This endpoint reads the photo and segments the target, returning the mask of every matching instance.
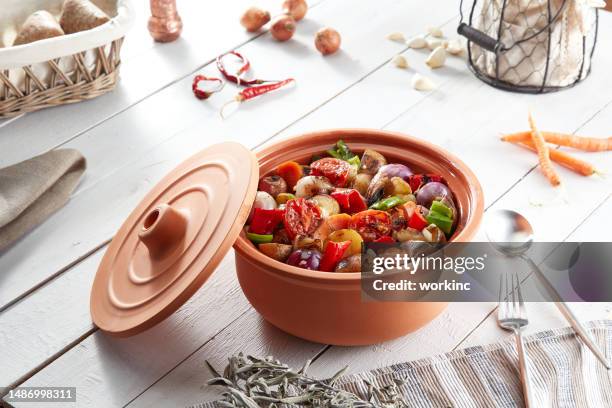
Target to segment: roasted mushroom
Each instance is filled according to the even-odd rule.
[[[366,149],[363,154],[361,160],[361,164],[359,168],[359,173],[363,173],[372,175],[372,176],[376,174],[381,167],[387,164],[386,158],[381,154],[374,150]]]

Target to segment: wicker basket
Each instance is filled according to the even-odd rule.
[[[113,89],[117,83],[120,61],[120,51],[123,38],[133,20],[133,9],[129,0],[93,0],[96,4],[112,17],[111,21],[103,25],[87,31],[51,38],[20,46],[0,48],[0,118],[9,117],[36,110],[89,99],[99,96]],[[17,31],[28,15],[37,10],[44,9],[57,16],[61,11],[62,0],[8,0],[8,10],[3,10],[0,19],[0,46],[11,43]]]

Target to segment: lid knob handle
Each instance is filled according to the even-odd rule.
[[[184,214],[167,204],[161,204],[156,207],[147,214],[138,235],[140,239],[147,247],[152,258],[162,258],[173,249],[181,242],[186,230],[187,224],[187,219]]]

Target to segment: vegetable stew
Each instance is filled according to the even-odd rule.
[[[246,228],[246,236],[264,254],[278,261],[302,268],[330,272],[359,272],[361,268],[361,250],[363,242],[395,243],[409,241],[444,242],[452,236],[458,217],[454,198],[445,180],[440,175],[415,173],[405,164],[391,163],[379,152],[367,148],[359,155],[340,139],[334,146],[312,159],[307,164],[290,161],[280,164],[275,171],[262,177],[259,182],[257,195]]]

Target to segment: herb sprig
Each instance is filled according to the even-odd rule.
[[[327,151],[328,154],[333,157],[341,160],[348,161],[356,156],[350,149],[343,140],[338,140],[335,146],[328,150]]]
[[[399,389],[406,382],[396,379],[390,386],[378,387],[364,380],[368,388],[367,401],[354,394],[338,387],[334,384],[346,371],[348,367],[342,369],[329,379],[321,380],[306,375],[311,362],[307,361],[302,368],[296,371],[272,357],[259,358],[240,354],[229,358],[229,362],[222,375],[217,372],[207,360],[207,364],[214,376],[207,384],[225,387],[221,400],[217,402],[218,406],[232,408],[277,408],[286,406],[332,408],[403,408],[408,406],[401,396]]]

